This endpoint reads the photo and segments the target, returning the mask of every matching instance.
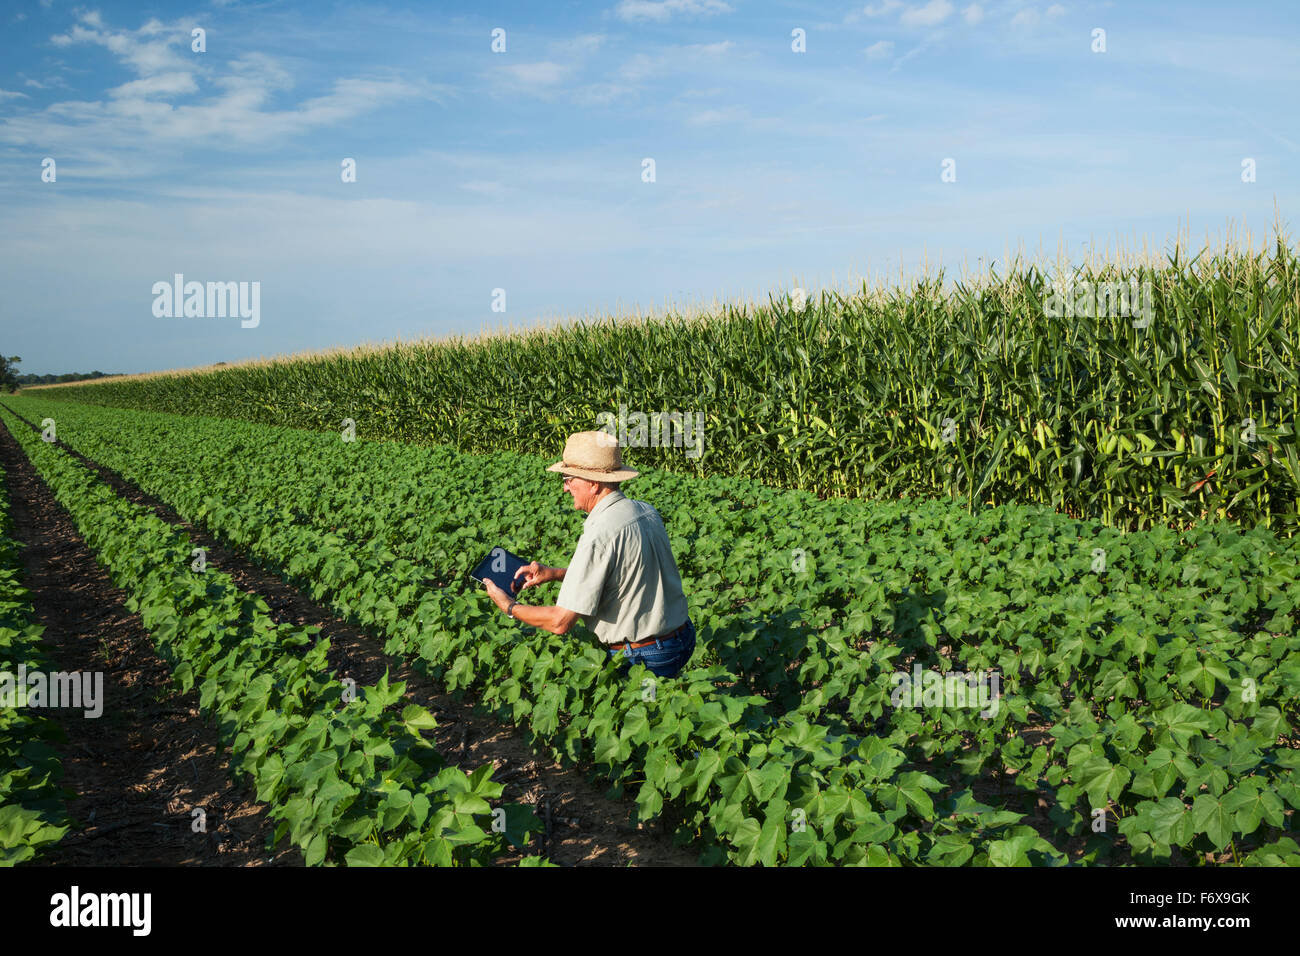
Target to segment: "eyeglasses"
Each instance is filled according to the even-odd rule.
[[[563,475],[562,486],[567,487],[571,481],[580,480],[577,476]]]

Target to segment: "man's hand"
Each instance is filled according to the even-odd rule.
[[[523,575],[523,582],[517,586],[517,594],[528,588],[552,581],[560,578],[559,569],[541,565],[535,561],[518,569],[515,576],[517,582]]]
[[[509,607],[512,598],[493,582],[489,579],[484,581],[485,588],[489,596],[502,612],[506,612]]]

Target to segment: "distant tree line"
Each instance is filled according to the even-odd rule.
[[[0,391],[13,392],[21,386],[38,385],[80,381],[102,378],[116,373],[105,373],[98,370],[86,373],[71,373],[38,375],[33,373],[17,374],[16,366],[22,361],[19,356],[6,357],[0,354]]]
[[[86,373],[71,373],[38,375],[33,373],[25,373],[17,376],[17,381],[20,386],[80,381],[107,377],[118,373],[105,373],[98,370]]]

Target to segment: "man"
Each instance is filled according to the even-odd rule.
[[[581,616],[612,657],[624,655],[623,672],[639,661],[658,676],[674,677],[689,660],[695,648],[695,633],[665,528],[659,513],[649,504],[623,496],[619,484],[640,474],[623,466],[618,442],[605,432],[579,432],[568,437],[562,460],[547,469],[564,475],[563,485],[573,498],[575,508],[588,514],[572,560],[568,568],[551,568],[534,562],[518,570],[516,577],[524,576],[520,591],[551,581],[563,582],[555,606],[524,606],[490,581],[484,582],[490,597],[502,611],[527,624],[564,636]]]

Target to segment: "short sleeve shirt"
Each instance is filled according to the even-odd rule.
[[[679,573],[661,516],[652,506],[614,491],[605,496],[589,513],[557,598],[557,606],[581,615],[603,644],[645,640],[674,630],[686,622],[688,610]]]

